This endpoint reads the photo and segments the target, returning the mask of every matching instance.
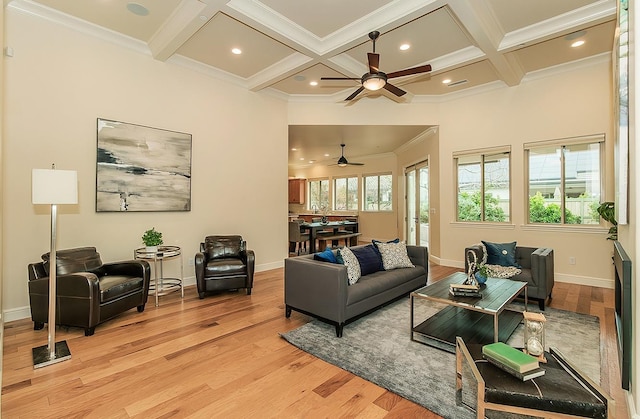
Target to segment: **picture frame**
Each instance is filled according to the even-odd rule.
[[[192,139],[191,134],[106,119],[98,118],[97,123],[96,192],[96,212],[141,212],[164,211],[191,211],[191,161]]]

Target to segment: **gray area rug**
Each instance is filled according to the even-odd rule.
[[[455,355],[410,340],[410,305],[408,296],[345,326],[343,338],[336,338],[334,326],[315,319],[297,329],[285,333],[281,336],[295,346],[315,356],[393,392],[426,408],[446,418],[474,418],[475,414],[455,404]],[[547,319],[546,344],[557,348],[596,383],[600,383],[600,331],[599,318],[547,307],[544,313]],[[443,305],[425,300],[417,300],[414,315],[417,324],[440,309]],[[507,342],[513,346],[523,346],[522,323]],[[516,304],[514,308],[522,310],[523,304]],[[529,304],[529,310],[533,312],[533,304]]]

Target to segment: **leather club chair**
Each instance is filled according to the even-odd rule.
[[[109,263],[102,263],[100,256],[95,247],[84,247],[57,251],[57,290],[56,325],[85,328],[85,336],[93,336],[96,325],[132,308],[137,307],[138,312],[143,312],[147,301],[150,279],[150,266],[145,260],[133,260]],[[28,265],[30,302],[32,319],[34,323],[34,330],[41,330],[48,321],[50,255],[47,253],[42,256],[43,261]]]
[[[253,250],[246,249],[246,243],[240,235],[213,235],[206,237],[204,242],[200,243],[200,251],[195,256],[195,270],[197,287],[200,299],[204,298],[206,293],[227,290],[234,290],[245,287],[248,296],[252,292],[255,263],[255,255]]]

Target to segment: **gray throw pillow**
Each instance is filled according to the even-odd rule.
[[[406,244],[403,240],[398,243],[376,243],[381,254],[384,269],[389,270],[401,268],[415,267],[408,256]]]

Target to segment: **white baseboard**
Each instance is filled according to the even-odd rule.
[[[555,281],[580,285],[585,285],[604,288],[614,289],[614,283],[613,279],[580,276],[555,272]],[[464,262],[462,261],[440,259],[435,257],[430,256],[430,260],[433,262],[443,266],[447,266],[464,269]]]

